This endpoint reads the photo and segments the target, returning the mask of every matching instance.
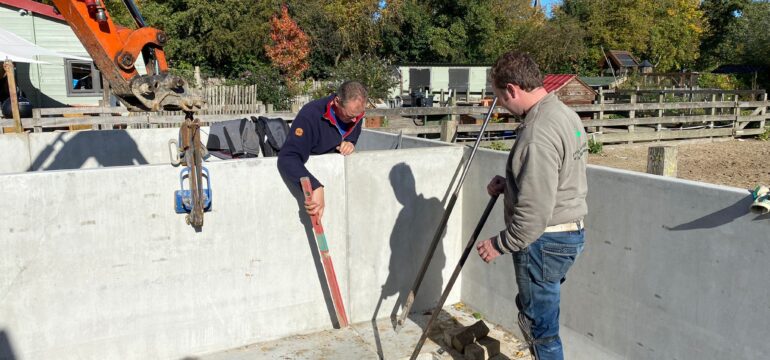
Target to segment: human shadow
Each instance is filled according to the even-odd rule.
[[[436,227],[443,215],[444,207],[438,198],[427,198],[416,192],[415,178],[411,169],[407,164],[401,163],[394,166],[390,171],[389,178],[397,200],[402,206],[394,225],[390,239],[390,257],[388,277],[381,288],[381,293],[371,320],[378,352],[382,359],[383,353],[377,323],[378,314],[383,301],[391,296],[398,296],[390,315],[392,322],[397,317],[400,304],[404,303],[430,246]],[[441,295],[443,280],[441,272],[445,265],[446,257],[441,240],[433,255],[412,307],[413,312],[408,318],[419,317],[420,311],[432,309]]]
[[[4,330],[0,330],[0,360],[17,360],[15,355],[8,336]]]
[[[328,286],[323,266],[313,230],[310,217],[305,211],[304,202],[304,195],[298,184],[292,182],[281,172],[281,177],[285,185],[294,197],[297,202],[297,215],[300,222],[303,226],[305,230],[309,248],[312,256],[320,285],[321,283],[322,293],[333,327],[340,328],[340,323],[336,316],[336,312],[332,300],[331,292]]]
[[[748,196],[729,206],[712,213],[685,223],[671,227],[665,225],[662,227],[670,231],[679,231],[701,229],[712,229],[729,223],[749,213],[750,206],[753,201],[752,197]]]
[[[76,132],[70,137],[70,133],[62,132],[39,153],[29,167],[28,171],[75,169],[81,168],[88,159],[93,158],[103,167],[149,164],[146,159],[139,150],[135,140],[124,130],[109,130],[107,131],[82,131]],[[47,166],[43,166],[52,156],[54,160]],[[59,150],[55,149],[58,143],[63,144]]]

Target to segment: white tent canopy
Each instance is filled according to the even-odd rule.
[[[46,49],[38,46],[30,42],[7,30],[0,28],[0,62],[9,59],[14,62],[33,63],[47,63],[34,58],[37,56],[50,56],[80,60],[91,61],[90,58],[66,54]]]

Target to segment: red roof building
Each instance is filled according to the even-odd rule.
[[[544,88],[550,93],[554,91],[561,101],[568,105],[575,104],[592,104],[597,96],[596,92],[588,85],[579,79],[578,75],[566,74],[548,74],[543,78]]]

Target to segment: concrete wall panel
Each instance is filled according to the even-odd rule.
[[[562,294],[562,332],[567,358],[574,359],[753,359],[765,357],[770,350],[762,335],[770,322],[770,308],[767,303],[770,292],[763,284],[768,274],[765,254],[769,253],[770,217],[749,214],[750,199],[748,191],[591,166],[588,173],[589,187],[586,249],[568,275]],[[517,329],[514,298],[517,291],[511,257],[506,256],[487,266],[474,254],[468,262],[464,271],[462,300],[495,322],[512,329]],[[464,234],[469,235],[488,198],[482,189],[494,174],[503,174],[507,153],[481,150],[464,190]],[[499,205],[482,233],[482,239],[503,228],[502,210]]]
[[[451,193],[450,187],[463,155],[463,149],[459,147],[446,147],[391,151],[377,151],[358,154],[347,158],[346,169],[348,191],[350,267],[350,274],[351,318],[355,321],[369,321],[377,313],[379,317],[389,317],[392,313],[401,311],[396,306],[403,303],[426,254]],[[459,241],[462,213],[462,200],[456,204],[445,235],[435,253],[412,310],[419,311],[435,306],[460,254]],[[460,284],[458,280],[447,304],[459,301]]]
[[[29,145],[29,141],[27,135],[23,134],[14,134],[10,133],[0,135],[0,153],[4,159],[0,163],[0,174],[5,173],[9,173],[24,172],[30,166]]]
[[[206,215],[201,233],[185,224],[184,216],[173,213],[173,192],[178,186],[178,169],[163,165],[68,171],[53,171],[2,176],[0,197],[14,208],[0,217],[0,319],[0,329],[11,337],[18,359],[123,359],[178,358],[186,355],[225,349],[302,332],[331,328],[332,324],[311,249],[315,241],[308,237],[299,205],[277,173],[275,158],[209,163],[214,189],[214,210]],[[324,156],[311,159],[309,168],[326,183],[327,206],[324,221],[343,294],[347,294],[345,191],[342,156]]]

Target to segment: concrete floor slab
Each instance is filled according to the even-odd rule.
[[[274,359],[278,360],[313,359],[323,360],[366,359],[408,359],[422,333],[422,329],[430,318],[430,313],[410,316],[409,320],[398,334],[394,331],[391,319],[379,319],[375,321],[354,324],[347,328],[294,336],[268,342],[264,342],[222,352],[196,357],[195,360],[237,360]],[[428,339],[422,349],[419,360],[435,360],[464,359],[463,355],[444,343],[442,339],[445,330],[473,324],[477,320],[461,303],[444,308],[432,330]],[[529,359],[529,353],[524,344],[503,328],[487,322],[491,330],[489,336],[499,340],[501,344],[501,353],[492,360]]]

